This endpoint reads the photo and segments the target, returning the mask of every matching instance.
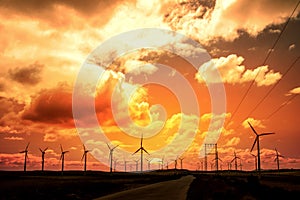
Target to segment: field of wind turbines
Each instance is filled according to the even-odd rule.
[[[81,160],[83,163],[83,171],[64,170],[65,154],[70,152],[60,145],[61,155],[60,154],[61,170],[57,171],[53,171],[45,170],[45,155],[48,148],[43,149],[39,148],[41,155],[41,170],[27,171],[28,157],[30,142],[21,153],[24,153],[24,171],[0,171],[0,184],[2,192],[1,197],[3,199],[95,199],[139,199],[138,195],[146,195],[145,199],[151,199],[159,197],[166,198],[173,196],[178,199],[245,199],[290,198],[300,195],[300,170],[294,169],[280,169],[280,159],[285,157],[275,149],[275,154],[274,162],[276,162],[277,169],[261,169],[260,144],[259,137],[275,133],[258,133],[248,121],[249,126],[256,136],[250,152],[254,159],[254,169],[251,171],[246,171],[242,169],[242,160],[234,150],[232,161],[227,162],[227,168],[223,166],[223,160],[219,157],[217,144],[204,144],[205,155],[202,161],[198,162],[195,170],[185,169],[184,165],[185,157],[177,157],[173,162],[171,167],[164,155],[159,161],[158,167],[154,166],[153,159],[146,149],[143,145],[143,135],[141,135],[139,148],[131,154],[134,155],[140,152],[140,159],[133,160],[136,169],[132,169],[132,164],[129,170],[127,165],[129,161],[124,159],[124,170],[116,170],[117,160],[113,156],[113,152],[118,146],[111,146],[107,144],[109,151],[109,171],[87,170],[88,154],[90,151],[83,144],[83,152]],[[184,183],[180,180],[189,176],[190,180],[184,187],[188,188],[184,191],[173,191],[174,184],[177,185]],[[149,187],[158,187],[149,197],[146,194]],[[143,160],[147,161],[147,169],[143,169]],[[257,144],[257,155],[251,152]],[[211,154],[214,158],[209,162],[208,160]],[[143,153],[147,153],[148,157],[145,159]],[[210,169],[207,167],[210,163]]]

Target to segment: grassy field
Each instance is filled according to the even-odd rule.
[[[196,177],[190,187],[188,194],[188,199],[277,199],[285,198],[292,199],[292,197],[300,197],[300,171],[294,170],[288,170],[279,172],[275,171],[264,171],[259,177],[257,173],[249,172],[225,171],[216,173],[212,172],[178,171],[171,170],[167,171],[151,172],[141,174],[137,173],[113,173],[89,171],[85,175],[79,171],[66,171],[63,176],[58,172],[49,171],[42,173],[37,171],[21,172],[16,172],[0,171],[0,199],[91,199],[113,193],[167,180],[177,179],[184,175],[191,174]]]

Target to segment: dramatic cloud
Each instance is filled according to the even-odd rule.
[[[41,73],[44,66],[44,65],[37,63],[35,63],[28,66],[15,68],[14,70],[9,70],[9,72],[10,78],[22,84],[29,85],[34,85],[40,82],[41,80]]]
[[[224,146],[226,147],[231,146],[237,146],[239,144],[240,140],[240,138],[236,137],[232,137],[232,138],[228,140]]]
[[[227,1],[218,0],[208,3],[189,1],[171,6],[169,11],[166,15],[165,20],[173,29],[181,31],[194,38],[199,40],[202,43],[206,43],[217,39],[222,38],[228,41],[232,41],[240,36],[241,30],[246,32],[255,37],[258,34],[266,27],[271,24],[279,24],[284,22],[291,12],[293,7],[296,5],[297,1],[293,0],[283,2],[279,0],[274,1],[270,0],[254,1],[243,0],[237,1]]]
[[[65,125],[70,125],[73,118],[72,115],[72,96],[70,86],[62,84],[55,88],[43,90],[37,95],[33,98],[29,108],[26,109],[23,115],[23,118],[29,120],[37,122],[54,123]]]
[[[203,79],[207,81],[215,82],[219,79],[214,75],[215,70],[218,70],[221,76],[224,83],[234,84],[238,84],[248,82],[255,80],[257,86],[268,86],[276,83],[282,76],[279,72],[274,72],[273,70],[269,70],[269,66],[261,66],[254,69],[248,69],[242,64],[245,59],[241,56],[237,56],[236,54],[232,54],[226,57],[215,58],[204,64],[200,67],[198,72],[195,77],[198,81],[202,83]]]

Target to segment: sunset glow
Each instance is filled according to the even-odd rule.
[[[124,171],[124,161],[135,170],[135,160],[140,158],[140,154],[131,155],[140,147],[141,136],[143,145],[150,155],[144,154],[144,158],[152,158],[151,169],[158,169],[164,158],[164,167],[174,168],[176,158],[184,158],[184,169],[197,170],[203,161],[205,143],[217,142],[220,164],[225,170],[234,157],[234,151],[241,158],[243,170],[254,170],[254,159],[250,152],[255,136],[249,126],[248,121],[259,133],[272,132],[276,134],[261,138],[261,169],[277,169],[275,147],[284,158],[280,158],[280,168],[300,168],[299,127],[300,85],[299,81],[300,67],[300,7],[298,7],[285,28],[285,24],[296,5],[297,0],[277,1],[245,1],[241,0],[229,1],[216,0],[208,1],[135,0],[97,1],[33,1],[0,1],[0,28],[1,32],[0,69],[0,170],[23,170],[24,156],[23,152],[29,141],[27,170],[41,170],[42,155],[39,149],[48,148],[45,153],[45,170],[60,170],[61,143],[65,151],[65,170],[83,170],[81,158],[84,152],[83,143],[88,151],[87,170],[109,170],[109,150],[107,145],[119,145],[113,152],[117,170]],[[214,156],[208,154],[208,163],[213,162]],[[148,166],[144,159],[144,170]],[[275,47],[271,48],[280,35]],[[190,40],[200,45],[195,46]],[[256,154],[256,147],[252,153]]]

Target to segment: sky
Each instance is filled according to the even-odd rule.
[[[94,0],[83,2],[78,0],[42,1],[0,0],[0,154],[0,170],[23,170],[24,154],[20,153],[29,143],[27,170],[41,170],[41,149],[48,147],[45,156],[45,170],[60,170],[60,145],[69,152],[65,154],[65,170],[83,170],[83,145],[89,150],[87,170],[109,170],[109,150],[107,146],[113,147],[119,145],[114,151],[113,157],[118,171],[123,171],[127,160],[127,170],[135,170],[135,163],[141,158],[139,153],[132,155],[140,146],[140,138],[143,137],[143,146],[150,155],[144,152],[144,170],[148,167],[146,158],[150,160],[150,169],[158,169],[163,159],[164,167],[174,168],[176,158],[183,158],[183,167],[193,170],[202,168],[205,144],[217,143],[219,156],[222,169],[226,169],[236,153],[243,170],[255,169],[254,158],[250,152],[255,136],[247,122],[251,123],[258,133],[272,132],[276,134],[260,137],[262,169],[276,169],[275,148],[285,157],[279,159],[281,168],[300,168],[299,126],[300,85],[299,81],[300,67],[300,7],[296,8],[287,25],[285,25],[297,4],[298,0],[231,0],[199,1],[143,0],[116,1]],[[208,154],[208,170],[213,163],[214,155]],[[186,37],[200,45],[196,47],[186,41]],[[195,61],[199,66],[195,67],[186,58]],[[254,146],[253,155],[257,152]]]

